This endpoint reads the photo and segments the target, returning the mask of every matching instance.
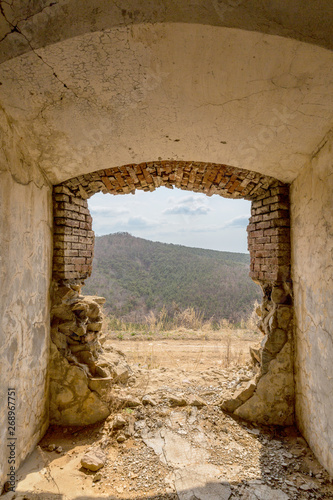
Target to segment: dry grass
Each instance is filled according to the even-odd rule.
[[[232,337],[243,335],[252,334],[257,331],[256,325],[258,318],[256,311],[259,305],[256,301],[253,311],[247,320],[242,320],[239,329],[225,318],[217,322],[212,319],[208,320],[203,320],[203,314],[199,313],[193,308],[188,308],[182,311],[176,312],[173,317],[169,316],[164,306],[157,315],[152,311],[145,317],[145,321],[139,323],[127,322],[113,316],[106,317],[104,332],[111,338],[138,340],[169,339],[188,339],[217,340],[232,332]]]
[[[154,336],[149,342],[138,339],[134,342],[130,339],[123,340],[115,339],[112,342],[113,345],[118,344],[119,348],[124,352],[129,363],[148,369],[161,368],[183,368],[189,371],[200,371],[210,366],[217,368],[226,369],[243,366],[252,361],[249,352],[249,347],[256,345],[261,338],[258,334],[244,334],[240,331],[234,332],[229,332],[225,331],[218,339],[205,340],[191,337],[186,338],[173,336],[173,338],[163,339]],[[213,332],[215,336],[217,332]]]
[[[126,346],[126,353],[130,362],[150,369],[181,364],[199,366],[204,358],[211,356],[211,364],[222,368],[230,368],[243,365],[250,361],[249,346],[256,344],[262,339],[256,328],[257,317],[256,310],[259,304],[255,302],[253,311],[247,320],[242,322],[239,329],[225,318],[217,323],[212,320],[204,321],[202,315],[198,314],[192,307],[176,313],[173,318],[169,318],[165,307],[157,314],[151,311],[142,323],[135,323],[125,322],[114,317],[105,317],[104,335],[110,340],[121,341],[121,349]],[[178,361],[175,356],[176,348],[171,346],[178,341],[192,341],[187,347],[188,355],[187,357],[186,348]],[[210,351],[214,344],[214,352]]]

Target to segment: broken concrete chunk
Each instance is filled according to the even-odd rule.
[[[253,395],[256,388],[256,384],[254,380],[251,380],[244,389],[240,389],[240,390],[236,392],[232,398],[228,400],[223,400],[220,404],[221,409],[229,413],[232,413],[251,397]]]
[[[188,399],[188,404],[195,407],[200,408],[204,406],[207,406],[207,403],[201,397],[194,395],[190,395]]]
[[[143,405],[147,405],[156,406],[157,404],[157,403],[154,398],[150,395],[145,395],[144,397],[143,395],[142,401],[141,399]]]
[[[248,490],[243,493],[244,500],[289,500],[289,496],[280,489],[274,489],[269,487],[265,485],[252,484]]]
[[[124,442],[126,439],[125,435],[122,433],[120,433],[117,437],[117,442],[120,443]]]
[[[131,374],[129,368],[119,363],[118,365],[114,365],[111,369],[111,373],[116,383],[121,383],[125,384],[128,380]]]
[[[169,395],[168,398],[170,406],[174,407],[179,406],[185,406],[187,405],[187,401],[186,400],[183,396],[173,395]]]
[[[100,321],[98,322],[92,322],[87,324],[87,331],[95,332],[99,332],[101,330],[103,323],[104,322]]]
[[[231,497],[232,491],[229,483],[217,481],[215,478],[203,474],[194,469],[194,471],[188,468],[185,470],[180,470],[176,472],[175,485],[179,500],[227,500]]]
[[[104,452],[99,448],[95,448],[88,450],[82,458],[81,461],[81,465],[85,468],[91,471],[97,471],[102,468],[105,464],[106,460],[106,456]]]
[[[129,408],[133,408],[139,406],[141,406],[141,403],[139,399],[135,397],[131,396],[126,396],[126,397],[121,399],[121,401],[124,406],[125,407]]]
[[[127,423],[126,419],[121,415],[115,415],[113,422],[112,427],[113,430],[117,430],[123,428]]]

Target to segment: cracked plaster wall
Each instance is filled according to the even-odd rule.
[[[41,172],[29,162],[29,156],[26,151],[26,144],[21,139],[15,123],[0,110],[0,276],[0,348],[0,485],[4,483],[8,470],[7,423],[7,388],[14,388],[16,392],[16,424],[15,428],[16,446],[16,468],[46,431],[48,423],[48,383],[47,378],[49,351],[49,291],[52,249],[52,232],[51,189]]]
[[[324,141],[312,160],[304,169],[292,185],[291,193],[292,221],[292,258],[296,327],[296,357],[295,362],[296,384],[296,415],[299,428],[318,458],[331,474],[333,473],[333,308],[333,140],[332,132]]]
[[[130,27],[125,24],[113,28],[85,33],[28,52],[0,65],[0,98],[2,103],[21,124],[34,156],[53,184],[95,170],[154,160],[190,160],[227,164],[272,176],[283,182],[291,182],[331,125],[333,103],[330,97],[333,91],[333,53],[326,49],[290,39],[243,30],[195,24],[136,24]]]

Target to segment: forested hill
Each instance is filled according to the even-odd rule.
[[[249,278],[249,255],[245,254],[215,251],[149,241],[141,238],[134,237],[127,233],[117,233],[96,238],[92,277],[86,280],[84,293],[100,295],[106,298],[105,308],[107,312],[130,321],[136,321],[148,314],[152,310],[155,314],[164,306],[172,313],[172,309],[183,310],[192,306],[207,319],[213,317],[217,321],[224,318],[236,322],[248,316],[252,310],[254,301],[261,296],[259,287]]]

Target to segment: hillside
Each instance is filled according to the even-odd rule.
[[[214,251],[149,241],[141,238],[134,237],[127,233],[118,233],[96,238],[92,276],[86,282],[84,293],[101,295],[106,298],[105,310],[117,317],[132,321],[139,321],[152,310],[156,314],[164,305],[170,314],[191,307],[203,315],[204,319],[214,318],[217,322],[224,318],[236,322],[248,316],[252,310],[254,301],[261,298],[260,288],[248,277],[249,269],[249,254]]]

